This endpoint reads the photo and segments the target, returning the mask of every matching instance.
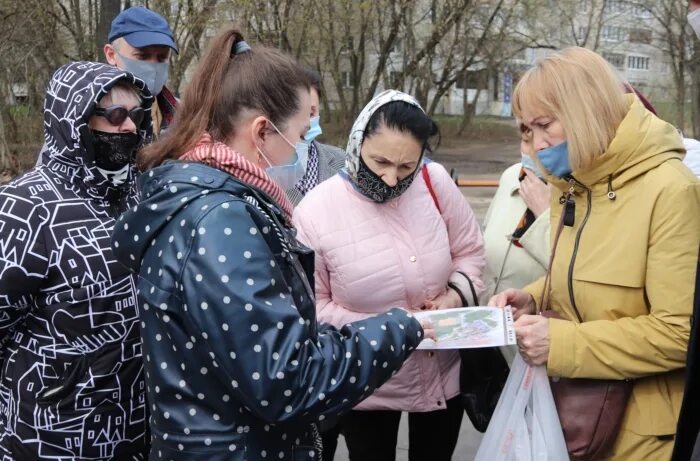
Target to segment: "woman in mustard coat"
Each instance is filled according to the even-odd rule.
[[[645,109],[636,96],[623,94],[622,84],[608,63],[593,51],[572,47],[545,58],[523,76],[513,95],[513,111],[533,133],[537,159],[555,188],[551,203],[551,235],[554,243],[561,215],[565,213],[552,264],[549,306],[563,318],[555,320],[536,315],[545,288],[544,277],[521,290],[507,290],[491,299],[492,305],[511,305],[515,309],[517,337],[521,355],[531,365],[546,365],[550,377],[632,380],[633,388],[616,442],[604,459],[625,460],[665,460],[670,459],[681,402],[700,235],[700,183],[682,163],[684,148],[677,130]],[[569,203],[562,199],[570,193]]]

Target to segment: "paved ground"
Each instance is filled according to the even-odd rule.
[[[501,143],[465,142],[458,146],[451,146],[439,149],[433,156],[434,160],[443,164],[449,172],[454,167],[462,178],[478,179],[498,179],[500,175],[506,168],[519,160],[520,156],[518,143]],[[485,214],[496,188],[472,187],[461,189],[474,211],[481,221]]]
[[[516,142],[511,144],[497,143],[482,143],[470,143],[460,146],[448,146],[440,149],[433,155],[433,159],[443,164],[447,169],[456,168],[462,177],[477,179],[498,179],[502,171],[510,165],[519,161],[519,147]],[[475,455],[482,435],[474,429],[465,414],[462,424],[458,444],[453,457],[453,461],[471,461]],[[495,191],[494,188],[477,187],[479,188],[461,188],[481,222]],[[404,413],[401,422],[397,452],[397,461],[408,461],[407,417]],[[339,445],[334,461],[348,461],[348,456],[344,440],[341,435]]]

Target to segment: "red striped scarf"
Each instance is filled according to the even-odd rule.
[[[242,155],[221,142],[213,141],[209,134],[205,132],[193,149],[181,156],[179,160],[199,162],[226,172],[245,183],[261,190],[271,197],[284,212],[288,220],[291,220],[293,206],[280,186],[276,183],[259,167],[248,160]]]

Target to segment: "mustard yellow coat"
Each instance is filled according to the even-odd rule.
[[[683,377],[690,326],[700,235],[700,182],[682,163],[684,149],[681,138],[673,126],[652,115],[634,98],[629,96],[630,110],[619,127],[606,153],[598,158],[589,169],[575,172],[575,220],[572,227],[565,226],[560,238],[552,271],[551,307],[569,320],[550,320],[550,349],[547,367],[549,376],[610,379],[634,378],[635,384],[612,459],[669,459],[684,389]],[[551,211],[552,241],[563,209],[558,191],[553,195]],[[541,279],[525,288],[539,304],[543,286]],[[562,191],[569,190],[569,183],[549,178]],[[573,308],[574,302],[585,322],[578,324]]]

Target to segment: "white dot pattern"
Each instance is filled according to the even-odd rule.
[[[165,225],[152,221],[147,224],[161,234],[156,242],[148,232],[136,236],[134,229],[146,229],[146,223],[127,220],[131,225],[125,239],[119,240],[126,254],[141,254],[134,246],[153,247],[145,252],[142,275],[150,284],[140,286],[139,302],[144,339],[153,358],[144,363],[150,387],[159,396],[152,411],[156,427],[166,421],[186,421],[185,434],[216,424],[232,424],[237,433],[261,438],[264,448],[261,457],[284,459],[294,442],[279,427],[269,425],[266,436],[256,435],[264,424],[254,419],[255,410],[272,415],[310,415],[323,421],[321,413],[328,414],[350,409],[369,388],[376,389],[401,365],[401,346],[416,347],[419,338],[415,320],[406,324],[405,338],[397,338],[395,324],[405,320],[405,314],[395,313],[391,320],[384,316],[345,326],[340,334],[321,334],[315,337],[315,300],[304,291],[302,280],[287,280],[288,260],[272,254],[267,242],[281,235],[275,224],[253,223],[249,210],[241,211],[236,199],[220,205],[221,192],[213,188],[206,197],[190,193],[188,207],[174,212],[167,203],[145,205],[164,214],[171,213],[172,222]],[[174,203],[189,188],[177,183],[160,190],[176,196],[168,200]],[[204,186],[210,178],[200,172],[201,164],[189,170],[198,175],[195,181]],[[256,396],[247,404],[258,408],[247,408],[239,398],[241,391]],[[205,446],[215,446],[217,438],[192,438]],[[305,389],[298,389],[301,376],[315,376]],[[232,452],[244,449],[240,443],[227,443],[226,448]],[[297,445],[311,445],[310,433],[296,441]],[[190,441],[181,441],[176,449],[187,452]],[[394,325],[392,335],[386,335],[383,325]],[[192,328],[182,340],[182,325]],[[283,248],[283,256],[296,258]],[[318,458],[314,450],[308,456]]]

